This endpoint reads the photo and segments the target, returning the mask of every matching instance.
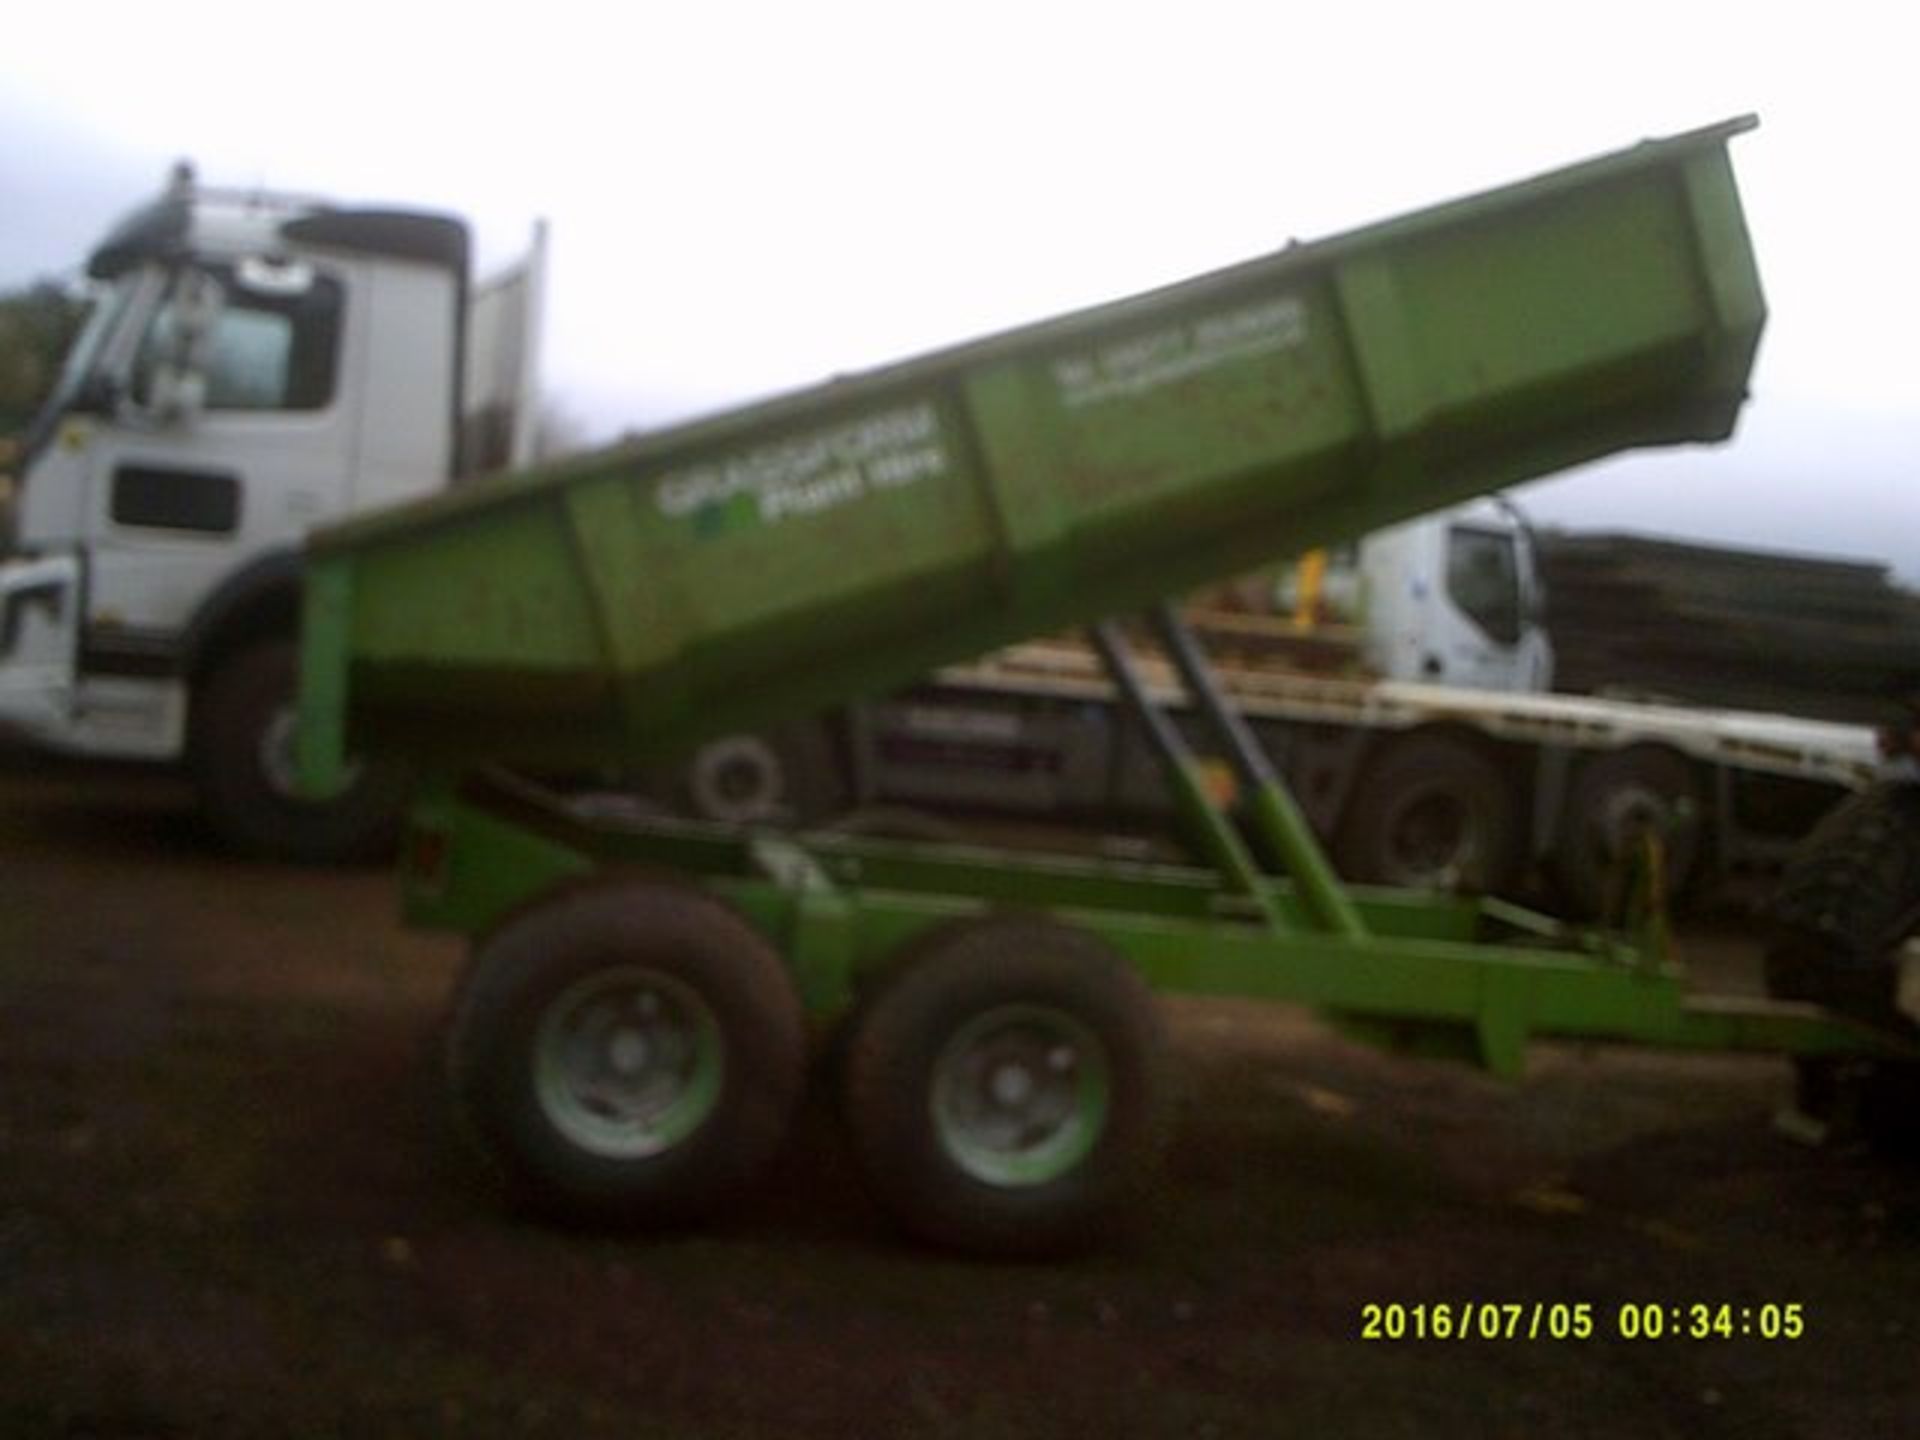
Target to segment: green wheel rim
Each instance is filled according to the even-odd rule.
[[[1043,1185],[1069,1173],[1092,1152],[1105,1128],[1110,1106],[1110,1073],[1105,1048],[1091,1030],[1068,1013],[1046,1006],[1019,1004],[993,1008],[970,1019],[943,1048],[933,1068],[930,1104],[935,1132],[942,1150],[965,1174],[991,1186],[1009,1188]]]
[[[544,1012],[534,1038],[534,1091],[541,1113],[568,1142],[589,1153],[613,1160],[638,1160],[655,1156],[684,1141],[708,1119],[718,1102],[724,1070],[724,1047],[718,1022],[707,1003],[684,982],[654,970],[631,965],[594,972],[571,985]]]

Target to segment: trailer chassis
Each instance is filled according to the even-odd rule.
[[[1205,769],[1136,676],[1127,631],[1107,623],[1092,634],[1116,687],[1152,737],[1207,869],[814,834],[787,835],[635,814],[602,798],[567,797],[499,771],[440,777],[424,790],[402,858],[404,905],[411,923],[472,936],[477,952],[456,1008],[450,1041],[456,1098],[502,1177],[535,1206],[573,1218],[645,1220],[703,1214],[776,1150],[806,1073],[804,1032],[849,1033],[843,1083],[856,1146],[881,1197],[909,1229],[935,1241],[995,1253],[1053,1250],[1087,1240],[1129,1195],[1164,1130],[1158,1094],[1164,1044],[1143,992],[1247,997],[1315,1008],[1355,1035],[1395,1051],[1464,1060],[1507,1078],[1521,1074],[1530,1040],[1565,1039],[1689,1050],[1913,1061],[1912,1041],[1802,1003],[1692,994],[1667,936],[1659,894],[1644,886],[1632,934],[1578,929],[1496,899],[1344,887],[1178,615],[1163,606],[1150,622],[1240,778],[1244,804],[1230,814],[1208,788]],[[687,1178],[668,1163],[712,1128],[735,1133]],[[732,995],[704,991],[704,974],[750,950]],[[730,1096],[759,1087],[764,1096],[729,1119]]]

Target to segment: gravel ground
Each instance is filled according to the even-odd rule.
[[[1067,1265],[987,1265],[934,1256],[896,1240],[862,1192],[825,1104],[810,1109],[770,1182],[737,1212],[695,1232],[635,1237],[567,1235],[506,1216],[453,1140],[441,1102],[436,1041],[460,948],[399,929],[386,877],[238,864],[208,845],[170,776],[0,760],[0,1436],[267,1436],[1178,1436],[1851,1437],[1910,1433],[1919,1417],[1920,1172],[1788,1142],[1769,1123],[1787,1088],[1779,1062],[1539,1047],[1523,1084],[1372,1054],[1294,1012],[1237,1003],[1172,1002],[1182,1081],[1179,1133],[1139,1238],[1125,1248]],[[1364,1339],[1369,1310],[1431,1329],[1467,1303],[1511,1306],[1542,1338]],[[1756,948],[1737,928],[1693,928],[1690,948],[1719,979],[1750,984]],[[1622,1339],[1622,1306],[1680,1307],[1666,1339]],[[1733,1335],[1689,1335],[1693,1306],[1732,1306]],[[1798,1338],[1763,1338],[1790,1306]],[[1550,1338],[1584,1312],[1590,1338]]]

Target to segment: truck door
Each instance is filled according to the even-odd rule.
[[[1527,625],[1527,614],[1516,535],[1509,529],[1457,523],[1447,527],[1444,563],[1444,600],[1432,640],[1443,667],[1438,682],[1492,690],[1523,689],[1517,672]]]
[[[1530,533],[1522,517],[1509,504],[1483,503],[1428,516],[1370,535],[1359,547],[1365,656],[1376,673],[1386,678],[1509,692],[1545,691],[1551,681],[1551,651],[1544,628]]]
[[[177,270],[137,347],[119,416],[96,430],[89,444],[86,533],[89,559],[81,670],[94,675],[164,674],[183,658],[176,651],[187,623],[210,589],[254,553],[290,541],[336,505],[345,485],[352,436],[341,380],[351,328],[346,322],[348,291],[340,278],[312,265],[261,260]]]

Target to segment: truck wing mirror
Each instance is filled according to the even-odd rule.
[[[205,375],[181,365],[163,363],[155,369],[151,382],[148,409],[151,419],[170,424],[188,424],[196,418],[205,406]]]
[[[143,383],[136,385],[136,396],[147,420],[164,424],[190,424],[204,408],[214,338],[224,300],[224,288],[214,276],[195,269],[184,269],[178,273],[165,309],[156,320],[149,355],[145,358]]]

